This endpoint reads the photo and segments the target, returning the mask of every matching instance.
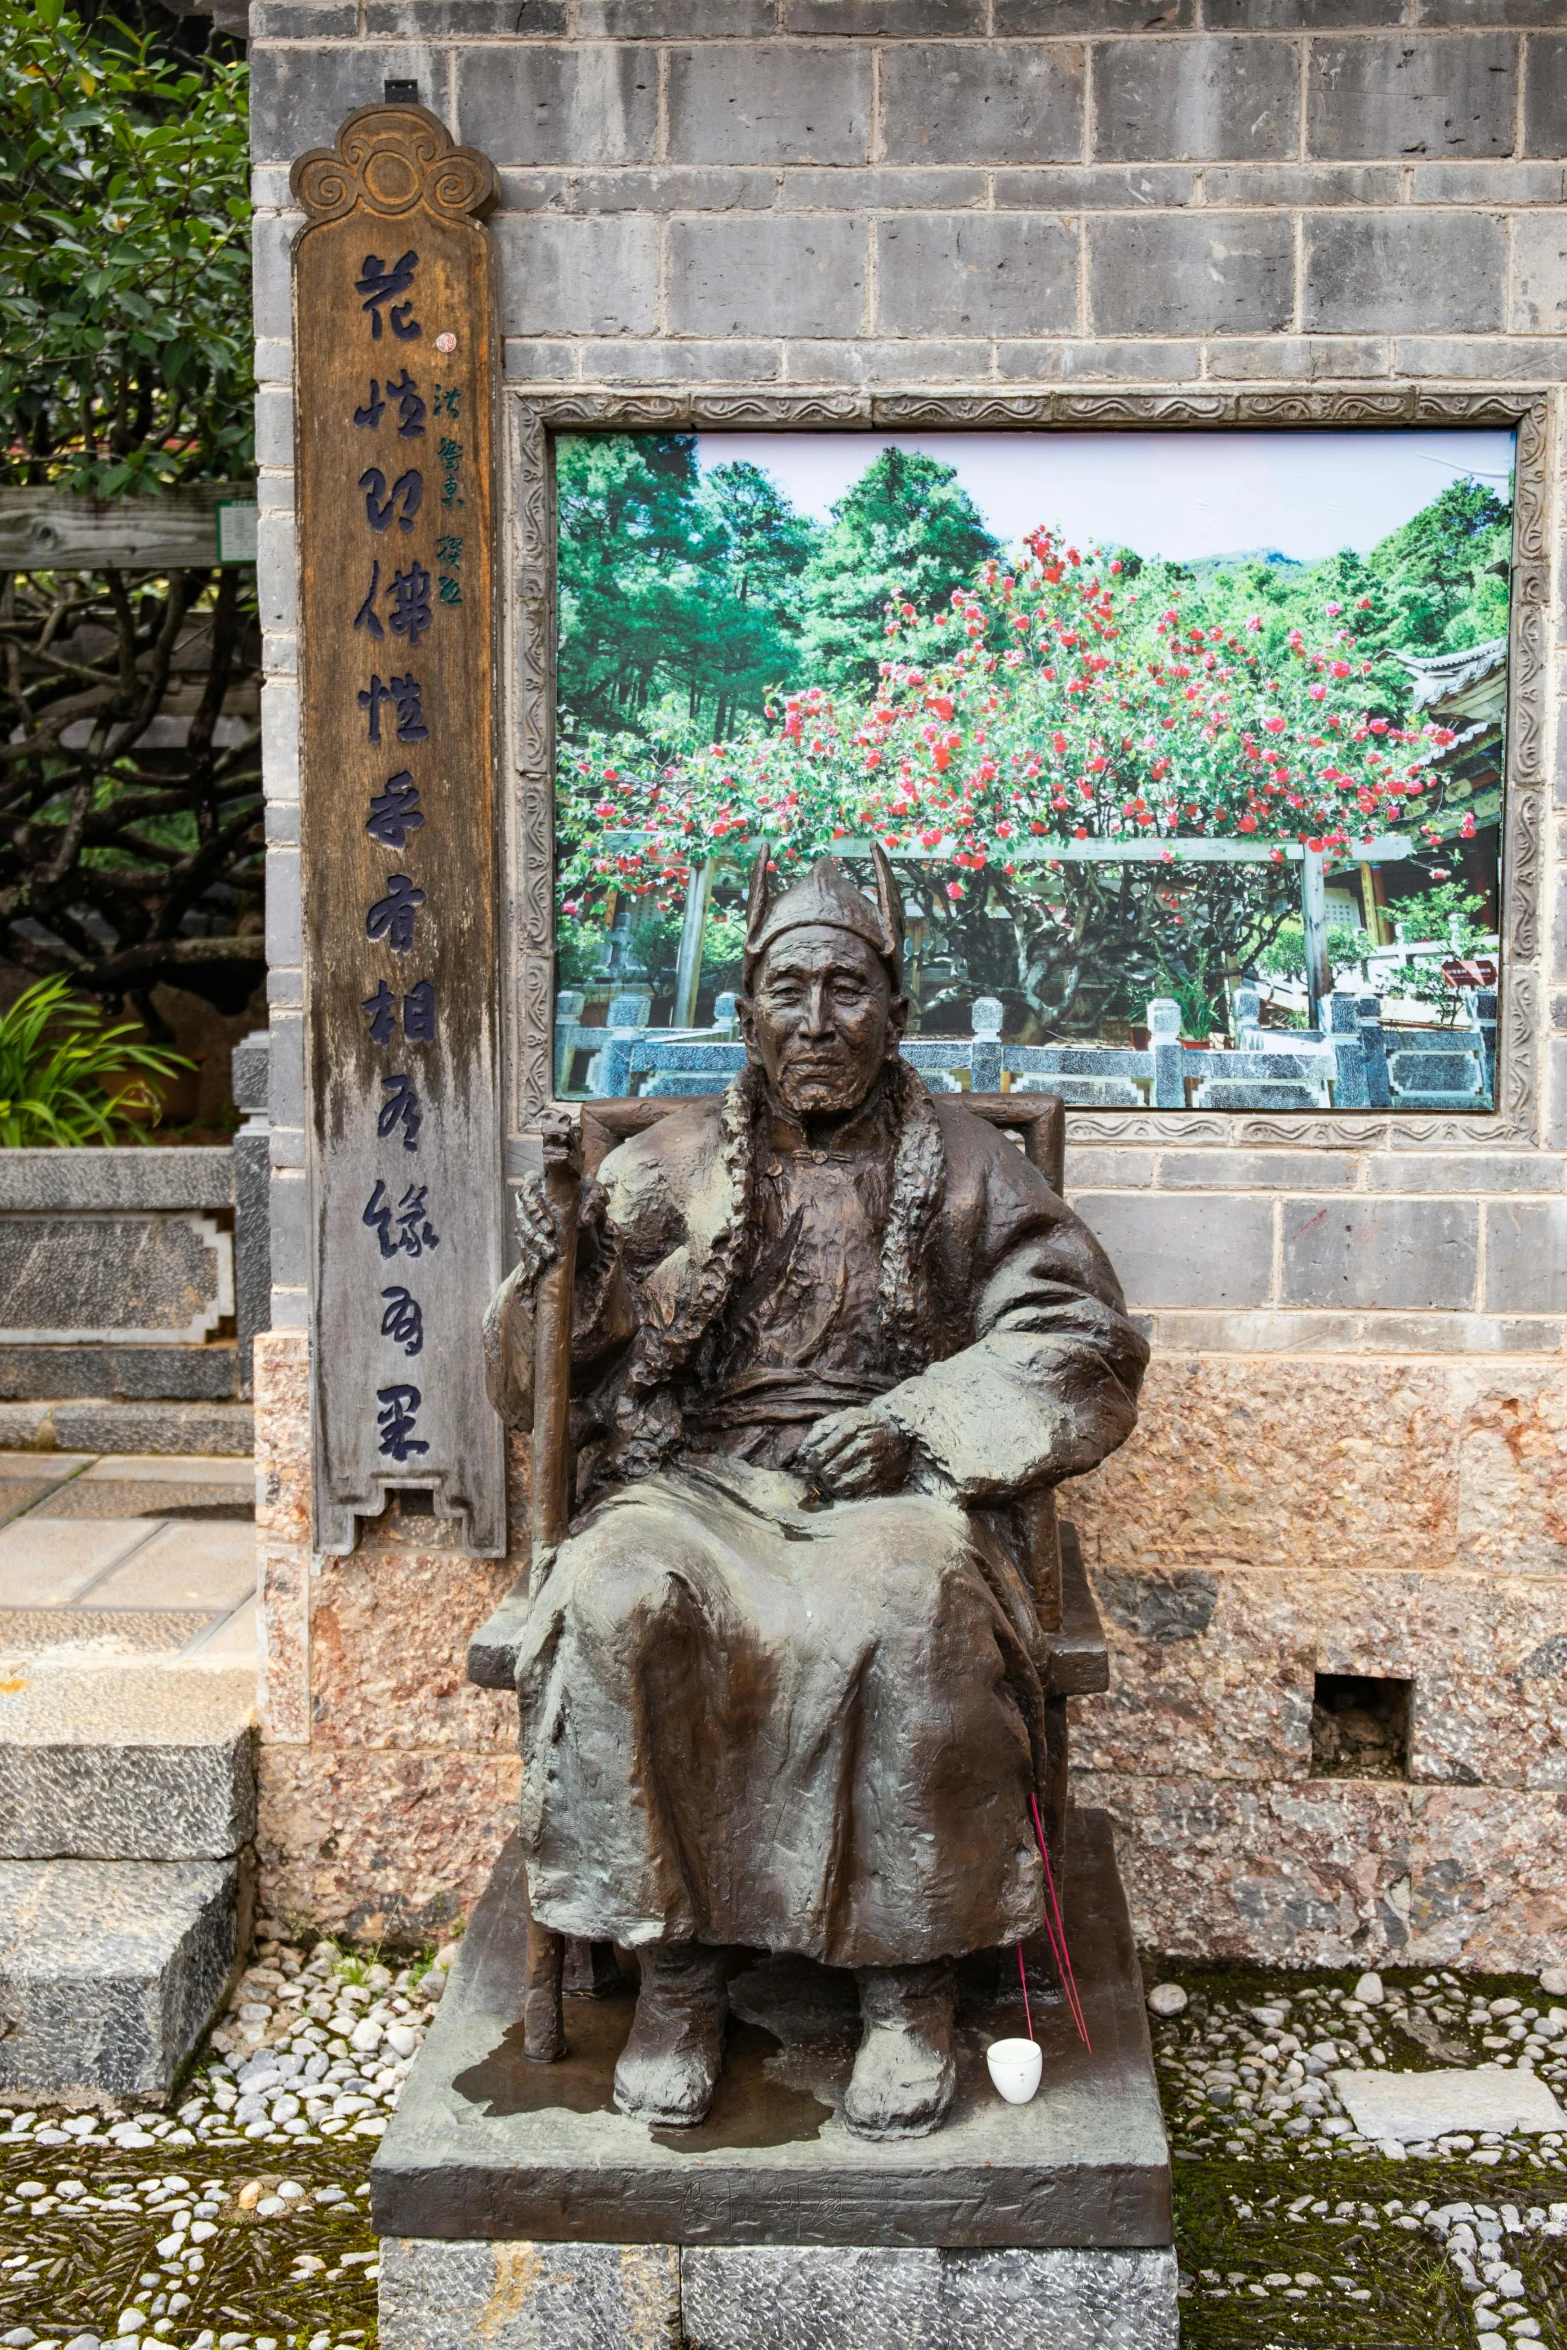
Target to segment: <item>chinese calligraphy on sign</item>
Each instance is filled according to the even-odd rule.
[[[309,222],[296,244],[303,749],[301,812],[310,1114],[316,1539],[323,1550],[352,1549],[360,1518],[379,1515],[389,1487],[426,1487],[440,1513],[463,1519],[467,1548],[490,1556],[504,1550],[504,1465],[499,1428],[485,1404],[479,1328],[501,1268],[500,1100],[497,1062],[492,710],[491,245],[479,222],[495,198],[493,170],[416,106],[363,108],[342,126],[335,150],[301,158],[291,181]]]
[[[356,282],[356,291],[367,296],[362,308],[370,314],[372,339],[380,339],[383,331],[381,305],[411,286],[418,259],[417,252],[409,250],[389,268],[373,253],[365,257],[362,274]],[[413,318],[413,301],[392,302],[388,314],[393,335],[402,341],[421,337],[422,328]]]

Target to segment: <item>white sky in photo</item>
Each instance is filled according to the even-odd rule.
[[[1312,562],[1346,547],[1365,553],[1458,478],[1472,477],[1504,496],[1512,475],[1513,435],[1501,430],[1389,431],[1172,432],[1168,433],[960,432],[912,435],[861,433],[703,433],[697,439],[701,470],[743,458],[770,473],[799,509],[820,520],[885,446],[924,451],[952,463],[994,535],[1009,545],[1040,523],[1058,524],[1073,538],[1126,544],[1143,555],[1182,561],[1261,549]]]

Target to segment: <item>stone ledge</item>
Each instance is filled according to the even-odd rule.
[[[28,1345],[0,1342],[0,1399],[9,1402],[109,1399],[117,1402],[232,1401],[236,1395],[236,1349],[233,1340],[210,1339],[193,1343],[122,1343],[118,1341]]]
[[[1176,2259],[1171,2250],[1103,2251],[1088,2249],[959,2251],[795,2246],[677,2248],[665,2245],[456,2242],[395,2238],[382,2243],[379,2311],[381,2350],[621,2350],[629,2341],[642,2350],[831,2350],[853,2345],[918,2344],[921,2350],[1175,2350],[1178,2334]]]
[[[11,1675],[23,1686],[0,1691],[0,1857],[17,1860],[75,1859],[176,1862],[229,1858],[255,1837],[256,1793],[252,1735],[255,1701],[254,1671],[162,1668],[150,1662],[89,1666],[73,1660],[70,1666],[30,1663]]]
[[[21,1148],[0,1152],[0,1211],[224,1208],[233,1204],[232,1150],[226,1146],[113,1146],[81,1149]]]
[[[88,1452],[184,1455],[240,1455],[253,1450],[254,1423],[251,1405],[235,1403],[120,1402],[96,1399],[75,1399],[71,1401],[0,1403],[0,1449],[36,1450],[44,1455],[57,1449]]]

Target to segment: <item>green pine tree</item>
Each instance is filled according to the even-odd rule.
[[[560,630],[558,689],[561,718],[571,726],[638,732],[672,748],[693,739],[715,740],[763,709],[769,689],[792,678],[799,658],[801,580],[818,534],[760,468],[737,462],[701,475],[694,434],[565,436],[557,445]]]
[[[923,454],[895,448],[884,449],[832,510],[833,520],[807,571],[804,667],[811,680],[836,687],[873,685],[885,650],[885,615],[888,602],[908,602],[923,616],[945,605],[954,587],[967,582],[977,565],[1002,552],[951,465]]]
[[[657,694],[670,664],[687,670],[704,622],[692,581],[718,558],[717,533],[701,506],[694,434],[619,434],[563,437],[557,444],[560,639],[558,689],[561,713],[575,723],[615,729],[635,723]]]
[[[744,717],[761,713],[771,689],[793,681],[799,661],[801,582],[820,534],[815,524],[799,514],[765,471],[745,461],[715,467],[703,483],[703,503],[721,550],[720,562],[709,580],[703,662],[690,681],[691,717],[700,716],[711,739],[724,739]]]
[[[1406,650],[1436,652],[1459,649],[1504,632],[1507,624],[1507,569],[1510,553],[1511,507],[1473,478],[1448,483],[1438,497],[1372,550],[1370,565],[1387,583],[1392,606],[1391,640]]]

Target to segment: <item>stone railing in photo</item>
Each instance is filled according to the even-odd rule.
[[[269,1325],[267,1036],[259,1031],[234,1049],[233,1092],[246,1121],[231,1145],[0,1149],[0,1446],[95,1452],[237,1453],[251,1450],[251,1349],[255,1334]]]
[[[585,1085],[589,1098],[617,1098],[629,1091],[627,1080],[631,1050],[650,1042],[701,1043],[722,1046],[735,1042],[738,1034],[735,994],[722,992],[715,1000],[713,1023],[705,1028],[649,1027],[652,996],[649,990],[628,988],[611,996],[603,1025],[582,1025],[580,1017],[587,1001],[584,990],[561,991],[556,998],[555,1063],[557,1092],[564,1096],[574,1093],[579,1055],[588,1054]],[[645,1088],[640,1090],[679,1091],[675,1087]],[[711,1066],[738,1067],[738,1061]]]
[[[1002,1042],[1002,1004],[982,997],[972,1005],[970,1036],[908,1038],[901,1053],[933,1092],[1054,1093],[1074,1107],[1263,1111],[1399,1109],[1486,1110],[1495,1102],[1495,991],[1477,989],[1463,998],[1466,1025],[1443,1028],[1384,1026],[1379,997],[1338,991],[1326,1000],[1327,1028],[1298,1031],[1263,1029],[1259,993],[1243,987],[1235,995],[1236,1046],[1199,1048],[1181,1041],[1179,1005],[1156,997],[1145,1008],[1150,1040],[1145,1048],[1085,1044],[1028,1046]],[[745,1058],[735,1030],[732,995],[717,999],[715,1026],[704,1030],[651,1028],[648,995],[630,992],[611,1002],[607,1027],[578,1027],[581,995],[562,994],[557,1005],[557,1085],[582,1050],[592,1050],[587,1089],[594,1099],[720,1092]]]

